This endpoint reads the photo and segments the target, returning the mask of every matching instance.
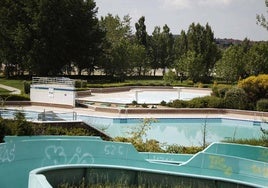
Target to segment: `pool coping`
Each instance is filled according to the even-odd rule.
[[[48,111],[53,111],[57,113],[70,112],[75,112],[82,115],[87,115],[99,117],[151,117],[155,118],[166,117],[228,117],[237,119],[256,120],[261,121],[265,120],[268,121],[268,112],[252,111],[241,110],[233,109],[226,109],[204,108],[170,108],[166,107],[156,108],[132,108],[112,107],[108,107],[89,105],[88,108],[84,108],[78,107],[72,108],[64,106],[54,105],[46,105],[32,104],[28,102],[26,105],[21,105],[21,103],[16,105],[13,104],[4,106],[4,108],[9,109],[15,109],[26,110],[39,111],[41,112],[45,110]]]

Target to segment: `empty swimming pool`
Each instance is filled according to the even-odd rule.
[[[162,101],[169,102],[177,99],[184,100],[190,100],[194,98],[199,97],[207,96],[211,94],[211,90],[207,89],[189,88],[174,88],[172,89],[133,89],[126,92],[103,93],[92,93],[92,95],[87,97],[83,97],[83,100],[93,101],[98,102],[119,103],[128,104],[133,103],[131,102],[136,101],[140,104],[144,103],[149,104],[158,104],[162,102]]]
[[[259,121],[254,121],[225,118],[206,118],[204,115],[204,118],[157,118],[155,122],[152,123],[146,137],[143,139],[154,139],[162,143],[166,143],[167,145],[176,144],[184,146],[198,146],[202,145],[203,137],[203,131],[206,130],[206,139],[207,143],[211,143],[228,139],[242,139],[259,138],[262,136],[261,127],[267,129],[267,123]],[[103,131],[112,137],[122,136],[126,137],[130,136],[129,132],[131,132],[134,128],[143,124],[143,119],[139,118],[124,118],[100,117],[77,114],[75,120],[81,120],[90,125]],[[23,111],[23,112],[28,120],[38,120],[38,114],[41,112],[27,111]],[[67,121],[71,121],[74,120],[74,114],[70,113],[58,113],[57,117]],[[10,110],[2,110],[0,113],[3,118],[13,118],[16,111]]]

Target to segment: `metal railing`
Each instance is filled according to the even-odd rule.
[[[70,86],[74,87],[75,83],[75,80],[70,79],[65,77],[33,77],[32,80],[32,84],[52,84],[63,85]]]

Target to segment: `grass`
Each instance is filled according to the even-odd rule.
[[[0,82],[1,84],[16,88],[22,91],[23,91],[24,87],[24,86],[23,84],[24,80],[20,80],[10,79],[0,78]]]
[[[104,82],[104,83],[96,81],[97,82],[92,81],[86,85],[88,86],[86,87],[93,88],[98,88],[115,87],[132,86],[168,86],[166,85],[175,86],[192,87],[197,87],[197,85],[192,83],[191,81],[187,81],[187,80],[182,82],[178,81],[176,81],[171,85],[164,82],[165,81],[161,79],[143,80],[138,80],[134,79],[136,80],[126,80],[123,82],[114,82],[110,83],[108,82]]]
[[[10,91],[6,90],[2,88],[0,88],[0,95],[5,95],[10,94]]]

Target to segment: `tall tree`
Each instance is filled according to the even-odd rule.
[[[149,46],[150,62],[151,66],[154,70],[154,74],[155,76],[156,69],[161,68],[163,71],[163,76],[165,73],[166,68],[170,68],[173,62],[174,58],[174,50],[173,52],[174,39],[172,34],[169,28],[166,24],[163,28],[162,32],[160,27],[155,27],[155,28],[149,41]]]
[[[106,32],[106,40],[102,62],[102,67],[107,75],[114,77],[114,76],[118,77],[123,80],[133,66],[131,63],[131,57],[130,52],[133,44],[130,42],[132,33],[130,23],[131,19],[128,15],[124,16],[122,21],[118,15],[114,16],[110,14],[106,16],[101,18],[100,25],[102,29]]]
[[[197,56],[202,58],[202,61],[197,61],[201,63],[203,68],[201,69],[198,77],[193,79],[202,82],[210,82],[213,69],[216,62],[219,58],[219,51],[216,44],[213,32],[212,32],[211,28],[207,23],[205,27],[204,27],[199,24],[196,24],[196,26],[193,22],[189,27],[187,34],[188,48],[188,50],[195,52]],[[198,64],[197,67],[201,67]]]
[[[186,73],[186,71],[183,61],[184,63],[184,58],[188,50],[188,47],[187,36],[184,30],[182,30],[180,34],[180,36],[176,37],[174,43],[174,63],[173,67],[175,68],[177,75],[179,75],[181,80],[181,82],[183,78]]]
[[[146,30],[145,19],[145,18],[146,17],[142,16],[135,25],[136,32],[135,33],[136,38],[138,45],[135,49],[136,49],[136,53],[140,53],[140,55],[136,54],[137,59],[136,63],[137,70],[138,72],[138,74],[140,77],[143,71],[143,75],[145,75],[145,74],[149,68],[149,61],[148,63],[149,58],[148,41],[148,34]]]
[[[4,0],[0,2],[0,60],[4,63],[5,67],[5,75],[8,77],[14,74],[24,73],[22,72],[28,67],[26,67],[28,60],[28,53],[31,47],[31,40],[33,36],[33,25],[34,17],[35,13],[34,12],[37,7],[37,3],[29,0],[21,1]]]
[[[26,65],[29,72],[33,72],[37,75],[54,75],[62,72],[62,68],[67,64],[75,63],[80,70],[91,65],[92,61],[97,55],[96,50],[100,45],[102,37],[98,28],[98,21],[96,17],[97,9],[93,0],[79,0],[75,1],[69,0],[48,0],[32,1],[30,0],[20,1],[2,0],[0,8],[0,25],[1,23],[0,38],[2,59],[8,66],[13,67],[18,64],[21,70]]]
[[[237,46],[231,46],[225,50],[221,59],[216,63],[215,68],[215,72],[217,76],[218,77],[228,82],[237,82],[240,78],[244,78],[246,75],[245,66],[245,62],[244,60],[246,55],[243,50],[243,47],[241,46],[235,45]]]
[[[68,50],[68,54],[73,55],[70,58],[78,68],[78,74],[81,75],[82,70],[87,70],[90,75],[98,65],[97,62],[102,49],[103,41],[105,35],[104,31],[101,30],[99,26],[98,20],[96,16],[97,11],[96,7],[95,2],[91,1],[85,1],[70,1],[67,5],[67,10],[69,10],[68,23],[68,28],[73,28],[67,30],[67,35],[71,42],[67,44]]]
[[[259,43],[255,43],[250,49],[247,54],[247,62],[245,66],[245,67],[247,71],[248,75],[252,76],[256,76],[260,74],[268,74],[268,43],[266,42],[261,42]]]
[[[145,46],[143,47],[147,48],[147,39],[148,35],[146,29],[145,21],[145,17],[143,16],[142,16],[135,25],[136,31],[135,36],[136,34],[136,38],[139,44]]]

